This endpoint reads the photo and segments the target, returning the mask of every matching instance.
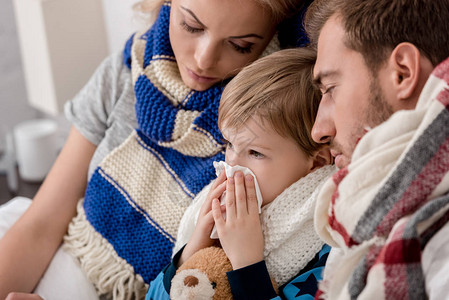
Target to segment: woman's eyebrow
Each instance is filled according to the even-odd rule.
[[[206,27],[198,18],[191,10],[185,7],[181,6],[181,8],[191,15],[202,27],[206,28]]]
[[[182,9],[188,13],[195,19],[198,24],[205,28],[207,28],[207,26],[203,24],[193,12],[189,9],[183,6],[181,6]],[[229,38],[234,39],[239,39],[244,38],[253,37],[261,39],[263,39],[263,37],[259,35],[255,34],[245,34],[247,35],[237,36],[232,36]]]
[[[261,39],[263,39],[263,37],[259,35],[255,34],[245,34],[247,35],[237,36],[232,36],[229,38],[234,39],[238,39],[251,37],[255,37]]]

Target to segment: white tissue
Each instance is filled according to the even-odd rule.
[[[218,162],[214,162],[213,164],[215,168],[217,177],[225,170],[227,178],[233,177],[236,171],[241,171],[245,176],[249,174],[253,176],[254,180],[256,193],[256,197],[258,202],[258,206],[259,214],[261,213],[261,208],[263,200],[257,180],[257,179],[253,172],[248,168],[236,165],[237,166],[231,166],[226,163],[227,162],[222,161]],[[218,235],[216,230],[216,226],[214,226],[211,233],[210,238],[213,239],[218,239]],[[221,205],[225,205],[226,190],[220,198]],[[224,219],[227,213],[223,213]]]

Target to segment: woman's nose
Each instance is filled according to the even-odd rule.
[[[336,131],[333,119],[333,113],[332,109],[324,104],[326,103],[321,102],[318,110],[314,125],[313,126],[311,134],[313,140],[317,143],[330,143],[333,139],[335,137]]]
[[[216,65],[219,58],[220,53],[219,52],[219,48],[214,41],[207,37],[205,37],[197,46],[195,53],[195,58],[198,68],[202,70],[206,70],[210,69]]]

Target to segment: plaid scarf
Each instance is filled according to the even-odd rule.
[[[415,110],[400,111],[396,113],[387,121],[367,133],[360,141],[356,148],[350,165],[338,171],[331,179],[326,182],[319,196],[315,217],[316,230],[326,243],[338,248],[332,264],[326,267],[323,280],[316,297],[322,299],[426,299],[426,295],[421,260],[422,251],[431,237],[449,221],[449,58],[434,70],[423,90]]]

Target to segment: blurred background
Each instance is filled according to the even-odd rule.
[[[74,96],[79,89],[85,84],[95,69],[108,54],[121,50],[130,35],[143,26],[143,22],[131,9],[136,0],[0,0],[0,204],[17,194],[32,197],[41,181],[29,182],[18,177],[15,157],[11,151],[14,128],[26,121],[37,119],[49,119],[58,123],[57,133],[58,145],[62,145],[70,127],[63,115],[62,105]]]

